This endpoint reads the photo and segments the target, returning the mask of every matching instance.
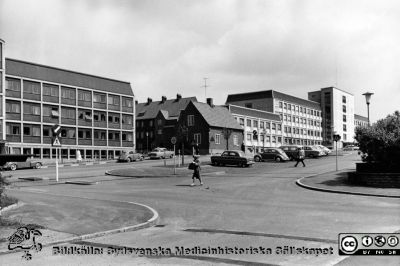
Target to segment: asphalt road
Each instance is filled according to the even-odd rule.
[[[172,252],[176,252],[176,247],[190,248],[199,247],[203,248],[214,247],[242,248],[246,254],[206,254],[182,257],[159,257],[131,255],[109,256],[105,255],[77,256],[51,255],[51,248],[45,248],[42,252],[35,254],[35,258],[26,265],[77,265],[126,265],[139,264],[148,265],[161,264],[180,265],[251,264],[258,263],[266,265],[333,265],[339,263],[343,265],[398,265],[400,261],[395,257],[369,260],[355,257],[350,258],[337,255],[337,241],[339,233],[364,232],[394,232],[400,230],[400,201],[396,199],[337,194],[307,190],[296,186],[295,180],[302,177],[335,170],[335,157],[306,160],[307,167],[294,167],[292,162],[284,163],[266,162],[257,164],[250,168],[226,167],[216,167],[217,171],[225,170],[227,174],[204,177],[205,186],[190,187],[191,178],[116,178],[104,176],[104,170],[123,167],[123,163],[60,169],[60,177],[99,181],[96,185],[85,186],[60,184],[52,185],[28,182],[20,182],[8,193],[26,202],[50,202],[55,207],[64,205],[65,212],[71,212],[75,210],[65,206],[77,206],[84,196],[94,202],[137,202],[145,204],[157,210],[160,215],[159,226],[132,232],[128,232],[96,238],[76,244],[97,247],[171,248]],[[275,254],[276,249],[286,246],[300,248],[323,248],[333,251],[333,255]],[[49,169],[16,171],[14,175],[28,176],[33,174],[54,178],[54,167]],[[74,234],[80,230],[78,224],[66,220],[58,226],[54,225],[52,229]],[[354,154],[339,157],[339,169],[353,167],[359,157]],[[19,265],[20,257],[15,254],[0,256],[6,265]],[[273,254],[251,254],[249,247],[263,247],[266,251],[271,250]],[[140,167],[163,162],[152,161],[129,164],[129,167]],[[91,208],[85,204],[81,208]],[[90,226],[82,226],[86,231]]]

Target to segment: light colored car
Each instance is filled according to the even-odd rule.
[[[329,155],[332,151],[328,148],[322,145],[314,145],[318,147],[323,151],[324,151],[326,155]]]
[[[13,171],[17,170],[18,169],[27,168],[40,169],[42,166],[42,162],[32,159],[28,159],[24,162],[9,162],[4,165],[3,168],[6,169]]]
[[[342,151],[348,151],[359,150],[359,147],[354,145],[348,145],[342,149],[344,150]]]
[[[140,153],[138,153],[134,151],[122,151],[122,152],[118,159],[119,162],[130,162],[139,160],[140,161],[144,160],[144,155]]]
[[[305,156],[311,158],[317,158],[325,155],[325,151],[324,153],[319,147],[313,146],[304,146]]]
[[[158,147],[152,150],[148,155],[150,159],[158,159],[173,158],[174,154],[173,151],[170,151],[165,148]]]

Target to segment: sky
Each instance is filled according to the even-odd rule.
[[[281,92],[307,99],[307,92],[333,86],[355,95],[355,113],[367,116],[367,109],[363,92],[373,92],[370,107],[371,122],[382,118],[400,108],[400,2],[396,0],[299,0],[295,1],[277,0],[67,0],[0,0],[0,38],[5,40],[5,57],[27,61],[130,82],[138,102],[144,102],[149,97],[156,101],[164,95],[168,98],[174,98],[178,92],[184,97],[196,96],[199,101],[205,101],[206,97],[214,98],[214,104],[224,104],[228,94],[274,89]]]

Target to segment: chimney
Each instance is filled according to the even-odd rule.
[[[162,103],[166,102],[167,98],[166,96],[162,96],[161,100],[161,104]]]
[[[135,100],[135,105],[138,105],[138,100]]]
[[[148,98],[147,100],[147,104],[148,106],[151,102],[152,104],[152,98]]]
[[[178,101],[182,98],[181,94],[177,94],[176,97],[177,102]]]
[[[213,98],[207,98],[207,103],[210,107],[214,107],[213,102]]]

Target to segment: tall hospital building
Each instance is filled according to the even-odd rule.
[[[10,153],[32,154],[40,158],[55,158],[56,148],[52,146],[52,127],[57,124],[61,126],[61,157],[67,159],[75,159],[77,149],[84,159],[109,159],[119,155],[120,151],[128,148],[133,149],[135,145],[135,122],[134,95],[130,83],[83,73],[13,59],[5,58],[5,42],[0,39],[0,141],[2,146],[7,148]]]

